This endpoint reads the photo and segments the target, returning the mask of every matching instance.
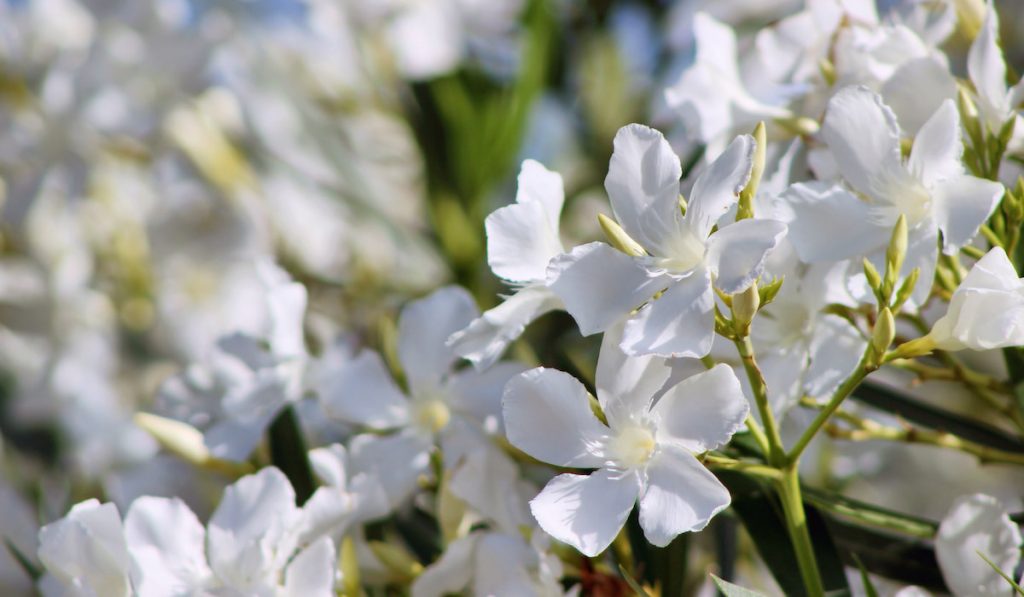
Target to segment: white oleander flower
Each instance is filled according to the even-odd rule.
[[[905,215],[909,229],[907,254],[903,273],[904,277],[914,266],[920,268],[920,280],[932,280],[936,261],[938,236],[941,231],[943,252],[951,255],[973,239],[1004,193],[1003,185],[966,174],[961,161],[962,147],[959,115],[952,101],[947,101],[925,122],[915,139],[908,160],[903,160],[900,147],[900,128],[893,113],[877,94],[864,87],[847,87],[836,94],[830,102],[821,132],[850,191],[838,184],[816,182],[795,184],[783,194],[783,201],[790,203],[793,215],[789,220],[789,238],[803,262],[835,261],[868,255],[880,261],[899,215]],[[919,303],[926,297],[931,285],[919,284],[913,298]]]
[[[564,191],[562,177],[534,160],[525,160],[519,173],[516,203],[500,208],[488,216],[485,222],[488,242],[488,262],[493,272],[518,290],[501,304],[476,318],[464,329],[453,334],[449,341],[456,354],[471,361],[478,368],[485,368],[494,363],[509,344],[521,335],[525,327],[545,313],[562,308],[561,300],[546,285],[546,273],[549,261],[564,251],[559,235],[560,214],[564,203]]]
[[[446,463],[451,465],[491,434],[501,430],[500,406],[501,392],[507,380],[525,368],[512,362],[500,363],[485,371],[453,369],[459,357],[445,344],[451,334],[466,327],[478,314],[474,301],[463,288],[451,286],[442,288],[425,298],[412,302],[403,309],[398,323],[398,355],[408,383],[409,393],[405,395],[391,377],[381,357],[373,350],[364,350],[326,376],[320,385],[320,397],[328,416],[376,431],[354,437],[349,447],[354,470],[371,474],[380,480],[393,507],[398,505],[416,489],[418,476],[428,472],[431,453],[439,444]]]
[[[295,504],[295,493],[284,474],[272,467],[242,478],[229,487],[205,528],[181,499],[145,496],[131,504],[122,524],[116,506],[91,500],[75,505],[66,517],[40,529],[39,556],[49,572],[40,583],[45,595],[170,597],[175,595],[238,594],[282,597],[333,596],[336,560],[334,545],[328,536],[307,542],[309,513]]]
[[[992,595],[1008,596],[1014,593],[1012,587],[986,562],[978,554],[983,554],[1003,571],[1012,576],[1021,557],[1021,533],[1018,525],[1011,521],[1005,508],[993,497],[981,493],[960,497],[953,505],[940,525],[935,541],[935,550],[940,569],[951,592],[958,597],[978,597]]]
[[[585,386],[570,375],[553,369],[539,368],[525,372],[509,381],[502,401],[509,442],[536,459],[561,467],[597,469],[589,474],[559,474],[529,504],[542,530],[591,557],[601,552],[613,541],[639,499],[640,524],[649,543],[663,547],[681,533],[699,530],[731,502],[729,492],[694,456],[726,443],[742,426],[749,409],[733,370],[724,364],[693,376],[660,392],[670,375],[665,360],[655,357],[628,357],[618,347],[618,328],[604,338],[597,371],[597,397],[608,423],[602,423],[591,409]]]
[[[999,17],[992,0],[986,2],[986,15],[980,31],[972,44],[968,54],[967,66],[969,77],[976,91],[977,106],[983,122],[996,134],[1008,119],[1015,118],[1021,124],[1019,110],[1024,102],[1024,79],[1012,87],[1007,86],[1007,66],[1005,57],[999,46]],[[1020,136],[1021,132],[1017,127],[1016,136]]]
[[[636,124],[623,127],[615,137],[613,154],[605,184],[617,219],[627,234],[647,252],[635,258],[600,242],[583,245],[553,259],[548,270],[549,286],[559,296],[585,336],[604,330],[644,304],[626,323],[622,347],[628,354],[701,357],[709,352],[714,335],[714,297],[712,284],[729,295],[751,286],[763,270],[765,258],[786,231],[786,225],[773,220],[747,219],[728,224],[718,222],[735,204],[751,173],[754,142],[749,135],[740,136],[696,179],[683,216],[679,204],[680,162],[664,137],[656,130]]]
[[[927,337],[941,350],[985,350],[1010,346],[1024,345],[1024,279],[1020,279],[1013,265],[1002,248],[997,247],[992,249],[972,267],[952,296],[947,313],[936,322]]]

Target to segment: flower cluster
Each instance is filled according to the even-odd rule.
[[[262,595],[449,595],[788,594],[1007,595],[1021,591],[1020,483],[1024,481],[1024,114],[1024,11],[1011,2],[972,0],[774,0],[763,3],[618,0],[593,6],[548,0],[185,1],[0,0],[0,499],[0,593],[91,596]]]

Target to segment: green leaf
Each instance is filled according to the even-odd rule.
[[[878,597],[878,593],[872,582],[868,573],[859,557],[858,558],[855,554],[854,559],[860,572],[861,579],[865,592],[865,597]]]
[[[635,579],[619,564],[619,570],[621,575],[627,584],[635,593],[637,595],[641,597],[651,597]]]
[[[836,547],[843,556],[844,561],[850,565],[856,565],[857,558],[861,561],[865,569],[873,574],[903,583],[916,585],[934,592],[946,592],[947,590],[932,547],[927,542],[879,530],[836,518],[827,516],[825,520]]]
[[[1024,596],[1024,588],[1023,588],[1007,574],[1002,570],[993,562],[980,551],[976,551],[977,554],[1004,579],[1010,584],[1018,595]]]
[[[724,580],[713,574],[710,575],[720,593],[727,597],[766,597],[764,594],[739,586]]]
[[[311,497],[316,487],[305,443],[298,419],[292,406],[288,404],[273,421],[268,432],[268,439],[272,464],[282,471],[290,481],[295,491],[297,503],[301,506]]]
[[[1018,453],[1024,453],[1024,444],[1016,437],[997,428],[930,405],[913,398],[904,393],[868,380],[863,383],[853,393],[853,399],[876,408],[899,416],[909,421],[929,428],[948,432],[973,442],[1001,450]]]
[[[861,523],[886,529],[925,539],[932,539],[938,527],[938,523],[927,519],[901,513],[846,497],[832,492],[804,486],[801,491],[805,501],[831,514],[851,518]]]
[[[732,508],[746,529],[761,557],[785,595],[796,597],[807,595],[803,583],[793,548],[789,540],[781,508],[772,490],[757,479],[737,471],[717,471],[716,475],[729,490],[732,497]],[[805,504],[808,527],[825,590],[831,594],[849,594],[849,587],[845,574],[843,562],[821,514],[812,506]]]
[[[686,594],[685,585],[687,575],[688,549],[692,534],[685,533],[678,536],[666,547],[657,547],[648,543],[639,522],[638,512],[635,508],[627,521],[626,527],[633,555],[634,565],[638,580],[642,581],[649,586],[658,586],[660,590],[660,597],[682,597]]]
[[[33,582],[37,581],[43,575],[43,570],[30,559],[20,550],[16,547],[10,539],[4,538],[4,543],[8,551]]]

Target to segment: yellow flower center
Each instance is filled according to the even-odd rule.
[[[413,417],[415,422],[419,427],[432,433],[436,433],[446,427],[451,418],[451,413],[449,407],[442,400],[436,399],[425,399],[416,401],[413,408]]]
[[[610,443],[611,456],[617,463],[625,467],[637,467],[643,465],[651,458],[656,446],[655,438],[651,430],[646,427],[638,425],[634,425],[624,428],[617,433]]]

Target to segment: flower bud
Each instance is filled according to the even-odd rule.
[[[887,307],[883,307],[879,313],[873,329],[871,343],[875,354],[881,356],[885,354],[895,337],[895,322],[891,310]]]
[[[751,323],[759,308],[760,304],[760,297],[756,282],[746,289],[733,295],[732,306],[733,321],[737,332],[742,336],[748,335]]]
[[[376,558],[394,575],[403,580],[410,580],[418,576],[423,571],[423,566],[404,548],[381,541],[368,541],[368,546]]]
[[[626,233],[618,223],[603,214],[598,214],[599,223],[607,238],[609,243],[618,250],[628,255],[635,257],[646,255],[646,251],[634,240]]]
[[[202,433],[194,427],[183,422],[147,413],[137,413],[134,417],[134,423],[151,435],[163,448],[190,463],[198,467],[235,476],[239,476],[253,472],[252,467],[246,463],[237,463],[214,458],[206,447]]]

